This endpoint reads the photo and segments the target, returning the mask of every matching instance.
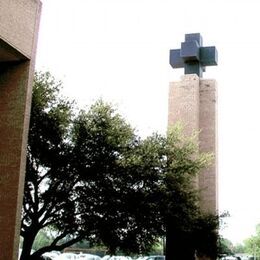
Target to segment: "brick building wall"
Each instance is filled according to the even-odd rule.
[[[26,156],[26,147],[29,123],[31,98],[31,92],[34,69],[36,46],[40,12],[41,8],[41,2],[34,0],[0,0],[0,137],[0,235],[0,259],[17,260],[20,228],[20,215],[22,202]]]
[[[200,191],[200,201],[201,209],[205,212],[217,213],[218,207],[218,189],[217,166],[217,88],[215,80],[200,79],[196,74],[189,74],[182,77],[181,81],[170,83],[169,94],[168,124],[169,126],[177,122],[181,122],[184,126],[185,134],[189,135],[194,131],[199,132],[198,139],[200,150],[202,152],[209,152],[214,154],[214,159],[211,166],[201,172],[198,178],[194,181]]]

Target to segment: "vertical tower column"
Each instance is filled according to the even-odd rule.
[[[217,93],[216,80],[208,80],[199,78],[196,74],[187,74],[182,77],[180,81],[170,83],[169,95],[168,126],[172,125],[177,122],[181,122],[184,127],[184,131],[186,135],[190,135],[194,131],[199,131],[198,139],[200,152],[206,152],[213,153],[215,158],[212,162],[211,166],[201,172],[198,178],[195,182],[200,192],[200,203],[202,211],[206,212],[215,213],[218,209],[217,163]]]
[[[200,199],[201,207],[204,212],[217,213],[218,209],[218,138],[217,111],[217,84],[215,80],[204,79],[200,79],[200,102],[199,125],[200,130],[199,137],[199,146],[201,152],[207,152],[212,153],[214,157],[210,166],[205,169],[200,173],[199,178]]]

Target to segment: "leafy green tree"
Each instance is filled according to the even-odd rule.
[[[225,255],[233,255],[235,253],[244,253],[240,251],[236,252],[233,245],[231,241],[225,238],[221,237],[219,239],[219,246],[220,254]]]
[[[157,135],[142,140],[134,135],[133,131],[111,107],[105,106],[101,103],[94,105],[89,113],[82,113],[75,125],[75,133],[76,139],[81,141],[75,143],[75,149],[81,152],[81,157],[77,162],[78,173],[83,179],[82,185],[78,189],[79,194],[82,202],[79,207],[82,211],[81,215],[85,222],[90,222],[95,225],[97,231],[94,238],[97,244],[101,242],[109,248],[111,254],[115,254],[118,249],[122,250],[128,254],[134,252],[142,252],[149,251],[157,240],[158,236],[163,234],[163,225],[158,204],[163,195],[162,183],[164,175],[160,172],[163,168],[166,162],[164,158],[165,154],[164,151],[165,139]]]
[[[256,227],[256,234],[252,236],[244,241],[245,252],[249,254],[254,255],[260,258],[260,225],[259,223]]]
[[[197,256],[208,256],[212,259],[216,259],[218,252],[218,247],[217,242],[219,237],[218,233],[219,223],[219,217],[211,214],[206,214],[200,211],[198,190],[195,189],[194,181],[202,168],[206,167],[211,161],[212,155],[208,154],[200,154],[198,146],[196,142],[197,137],[196,134],[187,139],[182,133],[182,128],[178,128],[168,134],[167,139],[169,146],[167,156],[168,166],[166,170],[166,190],[167,198],[165,198],[165,204],[161,204],[166,207],[162,212],[165,217],[164,221],[166,229],[166,259],[194,259],[194,253],[196,252]]]
[[[233,251],[235,254],[238,253],[245,253],[245,247],[243,243],[238,243],[240,244],[235,244],[234,247]]]
[[[37,257],[46,251],[54,249],[60,250],[65,246],[72,244],[80,238],[80,234],[75,230],[75,225],[70,225],[70,223],[77,223],[75,206],[73,201],[74,183],[73,179],[68,168],[71,152],[70,144],[68,139],[70,126],[72,119],[72,104],[67,100],[59,96],[61,83],[55,81],[53,77],[48,73],[39,73],[35,75],[32,102],[31,117],[27,150],[27,161],[21,227],[21,235],[23,238],[23,243],[21,259],[37,259]],[[34,242],[38,233],[48,227],[54,227],[58,231],[55,238],[49,246],[41,248],[32,256],[30,254]],[[59,240],[69,235],[74,235],[70,243],[67,243],[62,246],[58,244]]]
[[[199,209],[197,192],[194,188],[194,179],[203,167],[207,166],[210,155],[199,154],[195,139],[183,137],[181,127],[175,127],[166,137],[156,134],[143,139],[137,136],[129,124],[109,105],[100,100],[87,110],[80,111],[77,115],[73,114],[73,104],[60,95],[61,84],[55,81],[49,73],[40,73],[35,76],[33,92],[31,116],[27,154],[27,161],[25,185],[25,195],[23,205],[21,235],[24,239],[21,260],[37,260],[42,253],[52,250],[60,250],[84,239],[88,240],[91,244],[104,244],[112,255],[119,250],[128,253],[144,253],[150,251],[159,238],[166,235],[167,239],[166,259],[192,259],[195,250],[201,253],[209,253],[196,240],[215,242],[217,222],[213,216],[203,216]],[[31,249],[38,234],[45,228],[52,230],[53,240],[32,254]],[[178,250],[173,253],[173,244]],[[187,258],[183,256],[183,252],[187,252]]]

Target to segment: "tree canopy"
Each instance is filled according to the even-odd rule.
[[[217,222],[202,215],[199,209],[198,200],[198,194],[194,186],[194,179],[203,167],[208,166],[210,155],[200,154],[194,137],[184,137],[180,126],[174,127],[166,136],[155,134],[144,139],[140,138],[122,116],[111,105],[99,100],[89,108],[76,112],[73,103],[60,95],[61,83],[56,81],[49,73],[36,73],[34,82],[28,145],[27,150],[27,160],[21,231],[23,239],[22,260],[36,259],[45,252],[52,250],[61,250],[83,239],[106,246],[110,253],[116,253],[118,249],[127,253],[143,253],[149,251],[161,236],[165,236],[169,227],[174,231],[182,231],[195,237],[208,238],[203,232],[207,230],[215,234]],[[52,231],[53,241],[31,254],[31,249],[37,235],[42,230],[47,228]],[[200,244],[193,244],[193,250],[204,251]]]
[[[255,234],[251,236],[244,241],[244,249],[246,253],[256,256],[258,260],[260,257],[260,224],[257,224],[256,226],[256,230]]]

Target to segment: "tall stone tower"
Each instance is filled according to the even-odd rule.
[[[0,237],[0,259],[13,260],[18,260],[18,250],[20,230],[20,219],[23,194],[27,139],[29,124],[32,84],[34,72],[35,56],[41,4],[39,0],[0,0],[0,137]]]
[[[181,49],[175,49],[170,51],[170,63],[173,68],[185,68],[185,74],[180,81],[170,83],[169,91],[168,114],[168,126],[172,125],[177,122],[181,122],[184,126],[185,134],[189,135],[194,131],[199,132],[198,138],[199,146],[201,152],[209,152],[214,154],[214,159],[210,167],[201,172],[198,178],[195,182],[200,190],[200,202],[202,211],[206,212],[215,213],[218,211],[218,187],[217,150],[217,85],[215,80],[207,79],[202,79],[202,74],[205,70],[205,66],[217,65],[217,51],[215,47],[202,47],[202,37],[197,33],[195,34],[185,34],[185,42],[181,42]]]

